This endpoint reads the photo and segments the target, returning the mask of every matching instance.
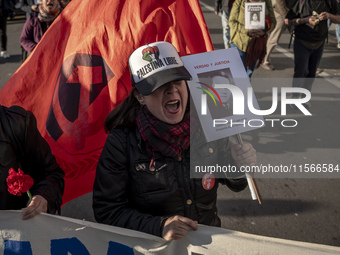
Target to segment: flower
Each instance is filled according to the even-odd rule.
[[[20,168],[17,173],[13,168],[9,168],[9,175],[6,180],[7,182],[8,190],[10,194],[15,195],[21,196],[23,192],[24,194],[26,191],[30,199],[32,199],[29,189],[33,186],[34,182],[34,181],[29,175],[25,174]]]

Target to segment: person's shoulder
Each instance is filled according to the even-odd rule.
[[[39,12],[35,11],[32,11],[29,18],[28,18],[26,22],[27,22],[33,26],[35,26],[39,21],[38,16]]]
[[[15,105],[13,106],[11,106],[7,108],[7,107],[4,108],[6,112],[10,114],[19,115],[25,117],[28,115],[28,111],[26,111],[23,107]]]
[[[134,129],[133,129],[126,127],[120,126],[110,131],[108,137],[117,141],[125,142],[128,138],[127,138],[131,133],[132,131],[134,134]]]

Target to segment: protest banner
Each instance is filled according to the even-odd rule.
[[[92,191],[96,165],[107,135],[104,130],[104,121],[109,112],[125,98],[131,89],[130,75],[127,64],[129,55],[137,48],[148,43],[159,41],[167,41],[172,43],[176,48],[181,56],[213,50],[211,39],[203,17],[202,11],[198,0],[132,0],[128,1],[112,0],[91,1],[73,0],[67,6],[49,28],[32,53],[0,91],[0,104],[5,106],[18,105],[33,112],[36,117],[39,131],[49,144],[53,153],[61,167],[65,172],[65,189],[63,201],[65,203],[77,197]]]
[[[190,231],[182,240],[166,241],[161,238],[136,231],[90,222],[86,222],[69,218],[44,214],[39,215],[32,219],[23,222],[20,211],[0,211],[0,254],[61,255],[65,254],[80,255],[100,255],[113,254],[117,255],[146,254],[161,254],[220,255],[234,254],[232,255],[257,254],[284,255],[289,254],[310,255],[339,254],[340,248],[329,246],[253,235],[221,228],[199,225],[197,231]]]

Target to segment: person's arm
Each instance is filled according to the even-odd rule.
[[[133,194],[129,194],[129,162],[127,148],[127,138],[128,134],[121,130],[115,130],[109,134],[97,165],[96,175],[93,190],[93,210],[95,218],[97,222],[135,230],[162,237],[162,229],[165,219],[160,216],[156,216],[138,211],[129,200],[129,196],[133,196]]]
[[[327,12],[323,12],[319,15],[319,19],[322,20],[330,20],[331,22],[336,24],[340,24],[340,15],[335,15]]]
[[[276,0],[275,11],[279,13],[283,18],[285,18],[289,10],[289,9],[286,4],[285,0]]]
[[[30,189],[33,199],[28,207],[24,208],[23,219],[29,219],[42,212],[55,213],[60,210],[64,188],[64,171],[60,168],[53,155],[49,146],[38,130],[35,116],[30,112],[26,111],[22,108],[17,106],[8,107],[8,111],[16,114],[9,115],[9,121],[13,131],[14,136],[18,138],[22,147],[21,164],[24,172],[29,175],[34,179],[34,184]]]
[[[267,28],[267,23],[266,25],[266,29],[263,31],[267,34],[270,34],[274,29],[276,25],[276,20],[274,12],[272,5],[272,1],[270,0],[266,0],[266,8],[268,12],[268,14],[271,18],[271,23],[270,28]]]
[[[285,19],[285,24],[289,26],[294,25],[292,26],[297,26],[302,25],[308,23],[313,26],[317,25],[320,22],[315,20],[318,19],[314,16],[307,16],[309,17],[299,18],[289,19]]]
[[[240,23],[238,19],[239,15],[241,15],[240,12],[242,1],[243,0],[236,0],[233,4],[233,6],[230,13],[229,21],[229,25],[232,33],[236,32],[244,34],[248,34],[248,29],[245,29],[245,25],[244,23]]]
[[[31,53],[36,46],[37,44],[34,40],[34,27],[32,24],[32,17],[26,21],[21,34],[20,39],[20,43],[23,48],[28,52]]]

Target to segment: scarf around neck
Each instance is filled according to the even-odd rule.
[[[256,67],[257,69],[263,62],[264,58],[266,54],[266,47],[268,35],[266,33],[265,35],[257,38],[253,37],[249,43],[249,44],[246,51],[246,55],[245,64],[247,68],[251,68],[251,67],[255,61],[258,61]],[[270,15],[265,15],[266,32],[270,29],[272,22],[272,20]]]
[[[40,4],[38,9],[39,11],[38,18],[40,22],[52,23],[55,18],[57,17],[60,12],[60,7],[58,3],[56,10],[52,11],[54,12],[49,12],[43,8],[42,4]]]
[[[143,140],[148,144],[148,150],[152,152],[153,157],[150,164],[150,168],[153,164],[154,158],[154,152],[158,151],[164,155],[164,156],[173,158],[180,161],[182,155],[182,151],[188,149],[190,145],[190,119],[189,114],[185,114],[184,118],[180,123],[172,125],[161,121],[157,118],[145,107],[141,107],[138,111],[136,117],[136,123]]]

